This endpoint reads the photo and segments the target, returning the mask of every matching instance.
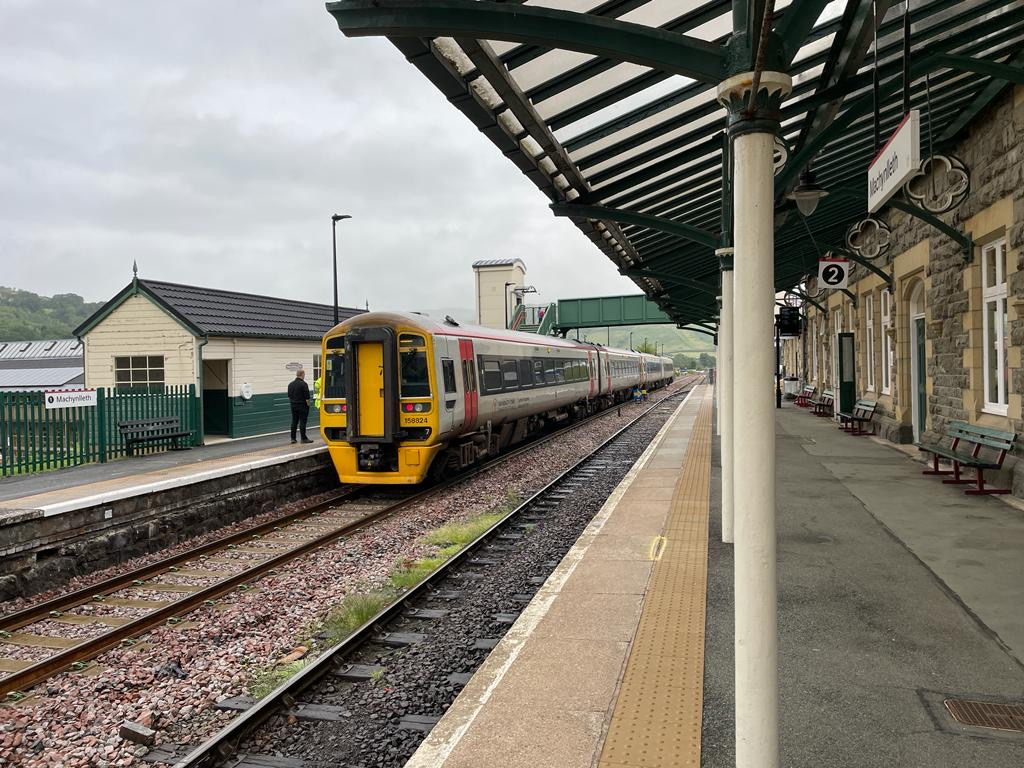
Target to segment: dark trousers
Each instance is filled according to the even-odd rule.
[[[306,431],[308,418],[310,409],[307,405],[296,405],[292,404],[291,409],[292,418],[291,425],[291,439],[295,441],[297,427],[300,431],[301,439],[307,439]]]

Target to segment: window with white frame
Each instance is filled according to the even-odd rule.
[[[1007,329],[1006,240],[1002,239],[982,247],[983,324],[985,411],[1006,415],[1008,398],[1008,376],[1006,363]]]
[[[880,294],[881,324],[881,393],[886,394],[891,394],[891,382],[892,348],[889,336],[889,330],[891,326],[891,296],[888,290],[883,289]]]
[[[873,317],[873,295],[870,293],[864,296],[864,302],[866,337],[866,389],[873,392],[875,388],[875,378],[874,380],[875,364],[874,324]]]

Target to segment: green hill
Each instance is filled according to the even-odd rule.
[[[579,338],[618,348],[629,348],[631,331],[633,348],[638,348],[646,341],[649,346],[656,345],[658,353],[663,353],[673,358],[679,368],[704,368],[714,365],[713,359],[716,353],[713,337],[695,331],[683,330],[667,325],[656,325],[624,326],[610,329],[598,328],[580,329]],[[574,339],[577,333],[573,331],[571,335]]]
[[[101,302],[87,303],[77,294],[59,294],[49,297],[18,289],[0,286],[0,341],[25,341],[71,337],[72,330],[101,306]]]

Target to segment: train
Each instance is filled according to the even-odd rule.
[[[635,388],[653,390],[673,382],[674,368],[670,358],[556,337],[463,324],[447,316],[443,321],[412,312],[368,312],[351,317],[330,330],[323,338],[320,430],[341,483],[361,484],[417,484],[429,479],[442,479],[496,455],[559,422],[575,420],[630,398]]]

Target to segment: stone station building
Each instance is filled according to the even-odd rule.
[[[833,387],[837,380],[837,334],[854,334],[857,397],[877,402],[875,432],[892,442],[939,441],[951,419],[1024,434],[1024,359],[1024,268],[1021,264],[1024,241],[1024,87],[1011,88],[973,120],[964,136],[946,151],[962,160],[970,175],[970,191],[955,209],[939,216],[945,224],[973,239],[973,253],[968,261],[961,244],[928,223],[891,207],[879,214],[891,230],[889,249],[871,262],[892,278],[891,290],[880,276],[856,264],[851,271],[849,289],[857,303],[841,291],[822,289],[814,277],[806,283],[806,293],[828,311],[806,302],[807,317],[803,337],[785,342],[785,368],[819,391]],[[1024,450],[1017,447],[1005,463],[1016,496],[1024,496]],[[922,156],[926,155],[926,137],[922,130]]]

